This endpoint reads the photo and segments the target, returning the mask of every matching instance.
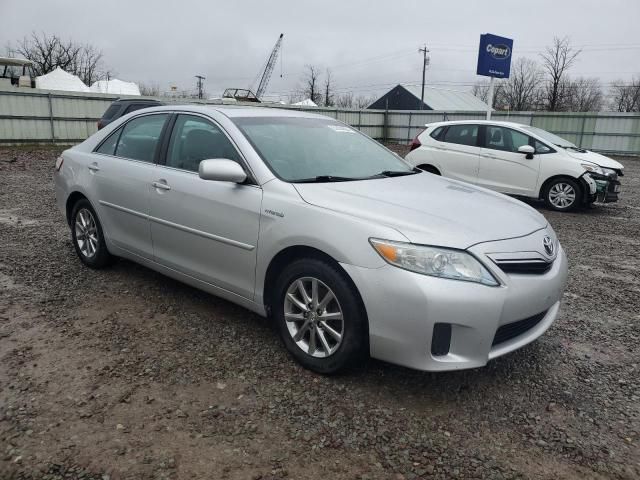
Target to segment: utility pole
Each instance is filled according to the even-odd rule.
[[[202,99],[203,97],[203,80],[207,78],[201,75],[196,75],[195,78],[197,78],[198,99]]]
[[[428,50],[425,43],[424,47],[419,49],[419,52],[423,53],[423,63],[422,82],[421,99],[420,110],[422,110],[424,105],[424,95],[425,83],[426,71],[426,67],[429,63],[429,57],[427,56]]]

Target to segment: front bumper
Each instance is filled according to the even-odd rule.
[[[372,357],[419,370],[436,371],[464,369],[484,366],[490,360],[515,350],[533,341],[546,331],[558,315],[560,300],[567,281],[567,259],[561,247],[550,269],[542,274],[505,274],[484,255],[493,248],[500,248],[501,241],[474,247],[470,249],[492,272],[502,283],[496,288],[473,283],[443,279],[413,273],[390,265],[375,269],[371,269],[343,264],[344,268],[354,281],[363,299],[369,322],[370,353]],[[511,336],[506,340],[494,345],[497,329],[508,324],[507,330],[517,322],[528,320],[530,327]],[[443,331],[436,324],[447,324],[450,333],[448,347],[445,354],[434,354],[434,341]]]
[[[589,200],[591,202],[599,202],[603,203],[618,202],[621,183],[616,174],[603,175],[591,172],[590,172],[584,176],[588,175],[589,179],[596,185],[596,191],[591,193]]]

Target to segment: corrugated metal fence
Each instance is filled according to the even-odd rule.
[[[48,91],[32,89],[14,89],[0,90],[0,143],[33,143],[38,142],[75,143],[83,140],[96,131],[96,123],[112,101],[116,99],[115,95]],[[496,120],[506,120],[539,127],[557,134],[584,148],[618,155],[640,155],[640,114],[605,112],[593,113],[507,112],[496,112],[491,116]],[[387,142],[408,143],[425,124],[445,120],[485,119],[485,112],[396,111],[298,107],[268,104],[262,106],[297,109],[326,115],[352,125],[372,137]],[[158,99],[169,103],[173,99]],[[196,103],[216,103],[212,102],[191,102]]]

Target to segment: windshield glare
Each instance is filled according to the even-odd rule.
[[[373,140],[346,125],[330,119],[303,118],[297,117],[244,117],[232,119],[256,150],[263,160],[278,177],[289,182],[303,181],[320,177],[341,177],[345,179],[364,179],[384,171],[401,172],[411,172],[412,168],[401,159]]]
[[[563,147],[571,147],[576,148],[575,144],[574,144],[563,138],[542,129],[536,127],[530,126],[524,126],[525,129],[528,130],[546,140],[558,146]]]

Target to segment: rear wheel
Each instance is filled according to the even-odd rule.
[[[545,188],[543,194],[543,198],[547,206],[552,209],[558,211],[569,211],[573,210],[579,206],[581,202],[582,191],[578,183],[572,179],[568,178],[558,178],[548,183]]]
[[[360,303],[358,294],[342,273],[334,266],[319,259],[302,259],[293,262],[285,268],[278,278],[274,306],[274,315],[280,335],[287,349],[294,358],[306,368],[324,374],[334,373],[364,357],[367,343],[366,317]]]
[[[107,250],[101,225],[95,212],[89,201],[85,199],[80,199],[74,206],[72,210],[71,221],[72,238],[75,249],[78,256],[83,263],[88,266],[96,269],[104,267],[112,263],[113,259],[112,255]]]
[[[418,168],[426,172],[431,173],[437,175],[441,175],[441,174],[437,168],[431,165],[422,165],[418,166]]]

